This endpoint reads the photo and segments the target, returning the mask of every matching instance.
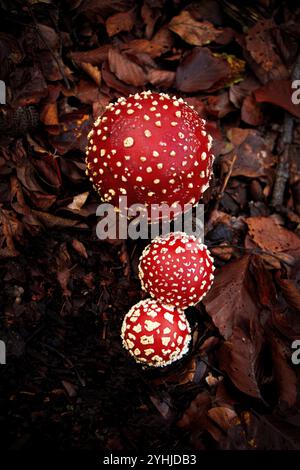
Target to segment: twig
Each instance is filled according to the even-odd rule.
[[[221,200],[224,194],[225,190],[227,186],[232,173],[235,162],[237,158],[237,154],[235,154],[232,159],[229,163],[229,168],[223,182],[220,192],[217,197],[217,200],[215,206],[215,210],[217,210],[219,206]]]
[[[279,145],[281,152],[279,155],[279,161],[277,166],[276,177],[274,185],[272,199],[271,203],[273,207],[278,207],[282,206],[284,197],[284,193],[287,182],[289,178],[290,154],[290,147],[292,143],[293,139],[294,118],[290,113],[286,111],[284,116],[283,129]],[[300,79],[300,53],[296,60],[294,68],[291,77],[292,81]]]

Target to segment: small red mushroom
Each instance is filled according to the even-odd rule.
[[[206,246],[201,243],[195,236],[189,235],[183,232],[174,232],[163,236],[155,238],[144,250],[140,258],[139,269],[139,275],[143,289],[163,303],[170,304],[182,309],[196,304],[206,295],[212,284],[214,277],[213,272],[215,268],[213,264],[213,260]]]
[[[132,307],[126,315],[123,321],[121,338],[122,336],[123,345],[129,352],[137,362],[150,366],[157,367],[162,367],[170,364],[182,358],[188,351],[191,338],[189,325],[183,311],[169,305],[164,305],[152,299],[147,299],[141,301]]]
[[[109,104],[103,115],[98,118],[88,136],[88,145],[86,155],[87,173],[104,201],[118,206],[120,196],[127,196],[128,205],[141,204],[146,206],[165,203],[175,209],[179,205],[183,209],[184,204],[196,204],[208,186],[214,157],[211,153],[212,138],[206,131],[205,122],[193,109],[180,98],[172,97],[166,94],[148,91],[131,95],[127,98],[121,98],[115,103]]]

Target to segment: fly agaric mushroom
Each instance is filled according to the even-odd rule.
[[[103,115],[98,118],[88,136],[88,145],[86,154],[87,174],[104,201],[118,206],[120,196],[127,196],[127,205],[142,204],[147,207],[152,204],[167,204],[174,210],[179,206],[198,203],[202,194],[208,187],[214,158],[211,152],[212,139],[205,129],[205,121],[187,104],[181,98],[171,97],[167,94],[148,91],[120,98],[117,102],[108,105]]]
[[[195,236],[189,235],[183,232],[174,232],[160,237],[156,237],[144,250],[140,258],[139,269],[139,276],[142,284],[142,288],[146,291],[153,297],[166,304],[170,304],[182,309],[196,304],[206,295],[212,284],[214,277],[213,272],[215,268],[213,264],[213,260],[206,246],[201,243]]]
[[[132,307],[126,315],[123,321],[121,338],[122,336],[123,345],[129,352],[133,356],[136,361],[149,366],[158,367],[162,367],[180,359],[187,353],[191,338],[189,325],[183,311],[169,305],[164,305],[152,299],[147,299],[141,301]]]

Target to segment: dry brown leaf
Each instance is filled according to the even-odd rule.
[[[88,255],[85,247],[83,243],[76,239],[72,239],[72,247],[78,252],[80,256],[87,259],[88,257]]]
[[[263,342],[263,336],[260,328],[256,328],[250,332],[249,337],[240,327],[235,326],[229,340],[224,342],[220,349],[219,356],[219,361],[221,370],[224,370],[238,389],[244,393],[253,397],[260,398],[261,394],[258,382],[258,372],[259,364]]]
[[[152,69],[148,71],[148,82],[157,87],[163,87],[168,88],[172,87],[173,83],[174,83],[176,74],[172,71],[164,70]]]
[[[63,291],[63,295],[67,296],[65,297],[69,297],[71,296],[71,292],[68,287],[68,283],[70,278],[70,270],[67,268],[65,268],[57,272],[57,278],[61,287]]]
[[[296,403],[297,397],[297,378],[294,370],[290,367],[289,363],[291,354],[291,351],[287,349],[283,342],[278,335],[272,334],[271,338],[272,352],[272,358],[273,362],[275,379],[279,394],[280,400],[286,402],[290,408]]]
[[[208,412],[208,416],[217,424],[219,425],[222,430],[226,432],[232,425],[235,421],[238,415],[236,413],[232,408],[230,408],[223,406],[219,406],[217,407],[211,408]]]
[[[216,39],[223,32],[215,28],[211,22],[207,21],[198,21],[193,18],[189,11],[184,10],[177,16],[173,17],[171,21],[168,26],[170,30],[174,32],[180,36],[183,40],[189,44],[196,46],[202,46],[208,44]]]
[[[76,63],[80,63],[82,62],[89,63],[93,65],[98,65],[103,62],[107,60],[108,57],[109,45],[103,45],[101,47],[87,51],[77,51],[71,52],[69,53],[69,57]]]
[[[99,88],[101,84],[101,72],[98,67],[89,63],[85,62],[79,62],[78,64],[83,71],[92,78],[92,79],[96,84]]]
[[[254,26],[250,28],[245,38],[246,48],[255,64],[255,72],[264,83],[266,83],[270,80],[287,79],[289,75],[289,72],[277,51],[277,46],[274,40],[273,32],[276,28],[276,25],[273,19],[266,19],[256,22]]]
[[[270,103],[274,105],[282,108],[294,115],[295,117],[300,118],[300,108],[299,104],[294,104],[292,100],[292,95],[294,91],[291,86],[291,80],[272,80],[265,85],[255,90],[254,93],[256,101],[260,103],[263,102]]]
[[[300,238],[292,232],[283,227],[272,217],[250,217],[245,220],[248,226],[251,239],[263,250],[273,253],[278,253],[282,252],[292,256],[296,259],[300,256]]]
[[[83,206],[85,203],[89,195],[89,192],[83,192],[85,193],[81,193],[73,197],[73,201],[67,207],[72,210],[76,211],[80,211]]]
[[[89,227],[84,223],[80,222],[77,220],[68,219],[56,216],[52,214],[40,211],[34,210],[33,209],[33,213],[44,225],[45,226],[49,228],[68,227],[80,228],[85,229]]]
[[[233,83],[235,83],[241,79],[243,71],[245,67],[245,62],[231,55],[221,54],[213,54],[208,48],[202,47],[196,47],[189,53],[188,53],[178,67],[176,74],[176,87],[181,91],[190,93],[199,91],[223,89],[225,86],[229,86]]]
[[[131,10],[124,12],[117,13],[109,17],[106,22],[106,28],[109,38],[121,32],[127,32],[131,31],[134,25],[136,20],[135,9],[131,9]]]
[[[116,74],[117,78],[130,85],[139,86],[144,86],[147,82],[147,78],[146,74],[142,68],[138,65],[127,58],[126,55],[122,54],[115,48],[110,48],[108,56],[109,66],[111,71]]]
[[[264,116],[263,117],[262,109],[261,105],[257,102],[253,96],[254,95],[249,95],[247,96],[246,96],[243,102],[241,110],[241,117],[243,121],[250,125],[254,126],[258,126],[262,124]]]
[[[229,140],[235,147],[233,151],[222,157],[222,161],[230,163],[234,155],[237,155],[231,174],[233,176],[244,176],[249,178],[266,177],[272,178],[273,173],[272,168],[275,163],[275,157],[272,155],[267,147],[265,140],[257,130],[236,128],[231,128],[228,134]]]
[[[300,312],[300,291],[298,287],[297,286],[295,281],[291,279],[283,279],[278,276],[277,280],[277,284],[279,285],[284,296],[284,297],[291,308],[295,309],[296,311]]]
[[[45,103],[42,108],[40,115],[41,122],[42,122],[46,125],[57,125],[59,124],[58,111],[57,106],[57,102],[51,103],[52,102],[48,103]]]
[[[21,222],[17,218],[14,212],[3,209],[0,208],[0,257],[14,257],[19,255],[19,253],[15,246],[15,241],[21,241],[23,234],[23,226]]]
[[[245,256],[240,259],[231,262],[216,271],[214,282],[212,287],[203,301],[207,311],[220,331],[224,338],[230,340],[234,329],[236,326],[245,328],[245,332],[249,332],[252,324],[257,320],[260,310],[255,299],[253,299],[249,288],[251,288],[251,280],[249,271],[250,257]]]

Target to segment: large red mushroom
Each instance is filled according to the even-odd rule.
[[[126,315],[123,321],[121,336],[123,340],[123,345],[134,358],[137,362],[154,367],[161,367],[166,366],[183,357],[188,351],[191,338],[190,331],[190,327],[184,314],[181,310],[169,305],[164,305],[152,299],[147,299],[141,301],[132,307]]]
[[[120,196],[127,196],[128,206],[138,203],[146,206],[164,203],[175,209],[183,210],[185,204],[196,204],[209,184],[213,161],[213,156],[211,152],[212,138],[207,132],[205,120],[201,119],[194,109],[180,98],[172,97],[166,94],[148,91],[131,95],[127,98],[120,98],[117,102],[109,104],[103,115],[98,118],[88,136],[88,145],[86,155],[87,173],[104,201],[118,206]]]
[[[193,235],[189,235],[183,232],[173,232],[164,236],[156,237],[144,250],[140,258],[139,269],[139,275],[143,289],[163,303],[170,304],[182,309],[195,305],[206,295],[212,284],[214,276],[213,272],[215,268],[209,251],[205,245]]]

